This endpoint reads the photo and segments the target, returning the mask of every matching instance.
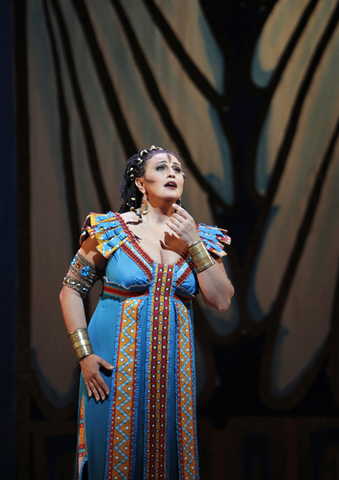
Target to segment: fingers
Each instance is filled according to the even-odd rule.
[[[86,379],[88,380],[85,380],[86,385],[89,396],[94,396],[95,400],[98,401],[101,399],[104,401],[109,394],[109,390],[107,385],[99,373],[99,375],[92,377]]]
[[[178,227],[188,225],[191,221],[192,225],[194,223],[193,218],[189,215],[187,211],[185,210],[180,206],[176,204],[173,204],[174,211],[171,215],[169,219],[172,223],[173,224]]]
[[[86,386],[88,394],[89,398],[90,397],[92,396],[92,392],[89,386],[88,382],[85,381]]]
[[[103,401],[106,397],[101,390],[97,388],[92,381],[87,381],[89,382],[85,382],[86,384],[87,389],[89,397],[95,396],[94,397],[97,402],[101,398]]]
[[[85,358],[80,361],[80,365],[82,370],[83,377],[85,382],[89,397],[94,396],[97,402],[100,398],[104,401],[109,394],[109,389],[100,372],[100,365],[108,370],[112,370],[113,366],[101,358],[93,354]]]
[[[174,209],[174,215],[176,214],[181,216],[182,217],[186,218],[190,217],[190,216],[186,210],[182,207],[175,203],[172,205]]]
[[[99,377],[93,378],[91,382],[90,383],[91,390],[93,393],[96,400],[97,401],[101,400],[105,400],[106,398],[109,394],[109,390],[107,385],[103,380],[100,374],[99,373],[100,379]]]
[[[177,204],[173,204],[174,211],[165,223],[171,228],[184,243],[188,245],[199,239],[199,237],[193,217],[183,208]]]
[[[108,370],[113,370],[114,367],[108,362],[102,359],[100,360],[102,361],[97,362],[101,364],[101,366]]]
[[[184,219],[181,217],[180,219],[179,215],[173,214],[172,215],[169,219],[168,222],[170,222],[176,226],[179,227],[184,224]]]
[[[176,220],[171,217],[167,220],[166,221],[166,225],[181,238],[181,235],[180,235],[182,228],[180,223]]]

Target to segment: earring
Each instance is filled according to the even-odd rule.
[[[145,194],[143,194],[140,210],[143,215],[147,215],[149,210],[148,207],[147,198]]]
[[[177,201],[176,203],[180,206],[182,206],[181,200],[181,196]]]

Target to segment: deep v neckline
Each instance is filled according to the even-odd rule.
[[[120,224],[124,231],[127,235],[130,241],[134,247],[138,252],[151,266],[156,265],[167,265],[172,267],[177,266],[179,267],[183,265],[186,260],[189,256],[189,253],[187,247],[185,247],[178,260],[173,264],[159,263],[152,259],[152,257],[141,247],[136,238],[136,234],[134,234],[127,224],[122,216],[117,212],[116,216]]]

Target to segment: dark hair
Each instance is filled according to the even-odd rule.
[[[179,155],[169,150],[152,145],[149,149],[145,149],[129,158],[127,162],[123,177],[120,186],[120,193],[119,200],[123,199],[123,202],[119,210],[120,213],[140,208],[143,194],[141,192],[135,184],[135,179],[144,176],[145,172],[145,168],[148,160],[158,153],[166,153],[174,156],[181,162]]]

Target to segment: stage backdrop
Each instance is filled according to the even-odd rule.
[[[15,2],[17,85],[19,218],[19,306],[18,469],[20,479],[72,479],[77,401],[78,369],[64,326],[58,300],[63,278],[78,246],[79,231],[88,212],[118,211],[119,185],[127,157],[154,144],[179,152],[185,160],[186,181],[183,204],[197,221],[226,228],[233,241],[224,264],[237,292],[227,313],[217,313],[204,307],[199,297],[195,303],[199,429],[202,480],[335,478],[339,438],[338,306],[339,198],[339,27],[339,6],[337,0],[189,0],[28,0]],[[90,316],[101,290],[93,290],[87,308]]]

